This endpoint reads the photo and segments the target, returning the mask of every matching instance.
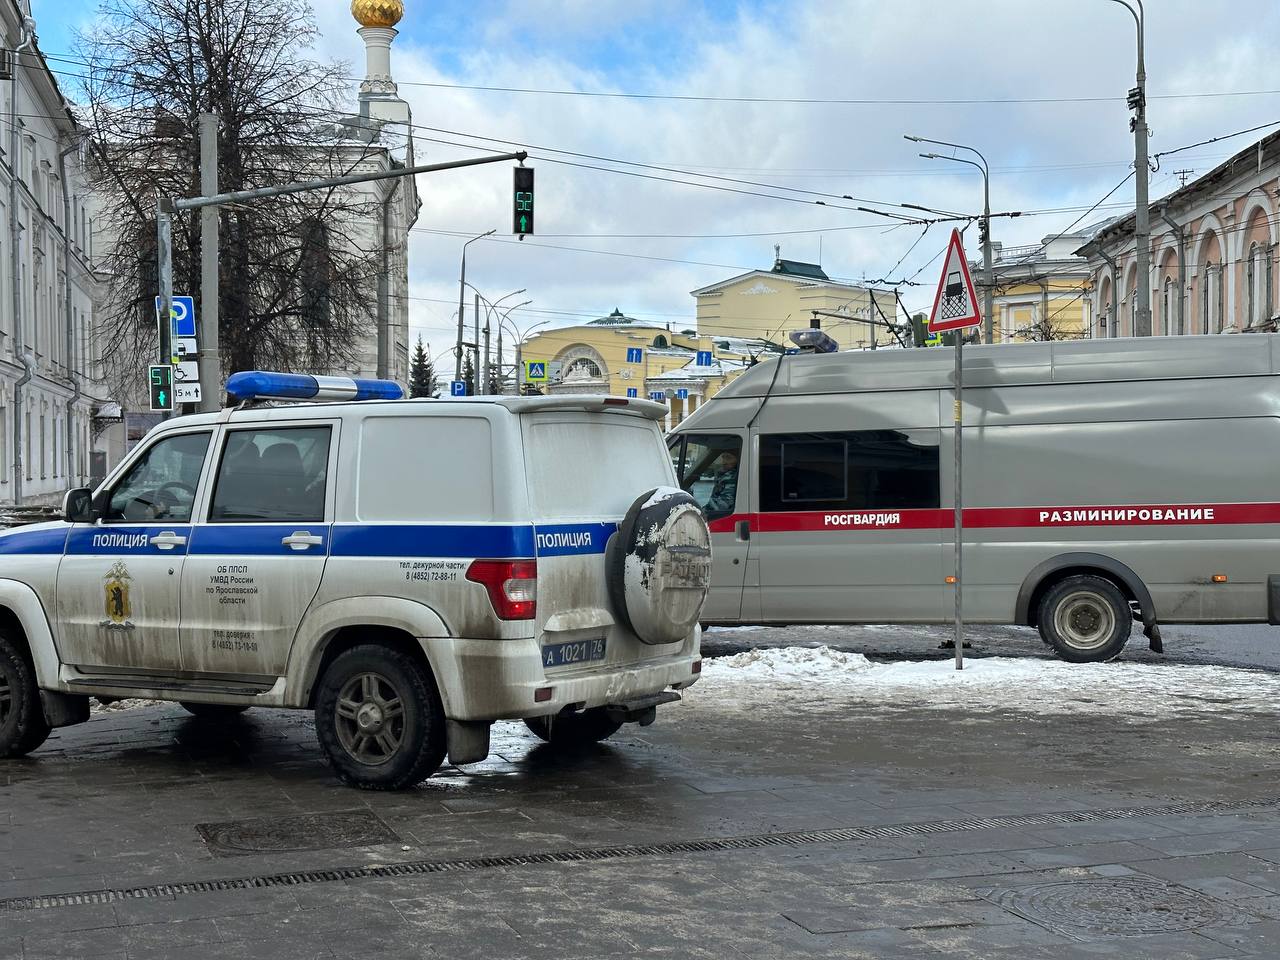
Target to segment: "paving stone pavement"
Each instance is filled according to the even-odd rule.
[[[1280,795],[1274,719],[1217,706],[1188,721],[1138,721],[1106,715],[1040,716],[1009,711],[880,711],[857,702],[728,708],[699,700],[697,687],[649,728],[627,728],[606,745],[568,754],[548,748],[514,723],[495,727],[494,754],[485,764],[446,770],[415,790],[385,795],[348,789],[328,775],[306,714],[259,710],[233,722],[202,722],[167,704],[102,715],[59,733],[28,760],[0,763],[0,960],[63,958],[460,958],[897,958],[1201,960],[1280,956]],[[491,861],[543,853],[545,862]],[[844,829],[846,840],[810,834]]]

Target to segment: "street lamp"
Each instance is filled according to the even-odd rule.
[[[520,396],[520,377],[522,369],[522,355],[523,343],[529,338],[529,334],[535,329],[551,322],[550,319],[541,320],[527,327],[522,333],[509,318],[510,313],[519,308],[527,305],[534,301],[528,301],[512,307],[500,320],[500,334],[504,323],[513,335],[516,343],[515,371],[516,379],[516,393]]]
[[[500,303],[511,297],[526,292],[524,288],[508,293],[494,302],[489,301],[473,284],[466,283],[475,293],[478,303],[483,302],[486,308],[484,334],[484,353],[482,362],[480,346],[479,312],[477,308],[475,319],[475,367],[484,373],[477,373],[477,395],[488,395],[490,359],[489,353],[490,333],[490,319]]]
[[[993,343],[993,288],[990,216],[989,168],[985,157],[976,149],[969,146],[909,135],[903,135],[906,140],[919,143],[929,143],[969,151],[978,157],[980,162],[976,162],[962,158],[934,153],[920,153],[921,158],[948,160],[967,164],[980,170],[984,179],[984,206],[982,238],[984,273],[983,284],[984,292],[983,309],[984,339],[987,344]]]
[[[503,330],[504,324],[514,331],[514,327],[508,319],[510,314],[516,310],[535,302],[531,299],[510,307],[498,316],[498,336],[497,351],[498,355],[497,368],[501,393],[506,380],[503,372],[504,362]],[[519,354],[519,339],[517,339],[517,375],[518,377]],[[542,321],[539,323],[545,323],[550,321]]]
[[[462,370],[464,314],[464,302],[466,282],[465,278],[466,258],[466,249],[469,244],[492,235],[496,233],[496,228],[471,238],[463,243],[462,250],[459,295],[457,342],[455,350],[456,357],[455,372],[455,380],[462,380]]]
[[[1127,9],[1134,20],[1137,33],[1136,87],[1128,93],[1128,105],[1136,113],[1131,123],[1135,139],[1135,228],[1137,284],[1134,324],[1134,336],[1151,336],[1152,322],[1150,300],[1150,233],[1148,201],[1149,174],[1148,151],[1148,129],[1146,119],[1146,82],[1144,48],[1145,40],[1145,13],[1142,0],[1132,0],[1137,5],[1135,10],[1128,0],[1111,0]]]

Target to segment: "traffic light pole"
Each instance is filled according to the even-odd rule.
[[[173,294],[172,251],[172,216],[177,213],[248,202],[312,191],[398,178],[512,160],[522,162],[528,157],[525,151],[487,156],[371,173],[359,174],[181,199],[160,198],[157,211],[157,255],[161,305],[160,342],[160,362],[168,364],[173,360],[169,318],[172,312]],[[220,394],[220,383],[210,383],[207,388]]]

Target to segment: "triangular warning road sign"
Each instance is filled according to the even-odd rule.
[[[964,252],[960,232],[953,228],[928,325],[929,333],[961,329],[980,325],[982,320],[974,286]]]

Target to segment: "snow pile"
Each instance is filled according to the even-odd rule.
[[[759,649],[704,662],[701,681],[689,691],[690,700],[714,702],[718,708],[737,705],[744,710],[823,706],[846,708],[860,704],[918,709],[1018,710],[1043,714],[1100,713],[1140,716],[1165,716],[1220,711],[1275,712],[1280,696],[1280,675],[1225,667],[1136,663],[1074,664],[1048,659],[969,658],[963,671],[956,671],[953,660],[877,663],[860,654],[824,647]]]

